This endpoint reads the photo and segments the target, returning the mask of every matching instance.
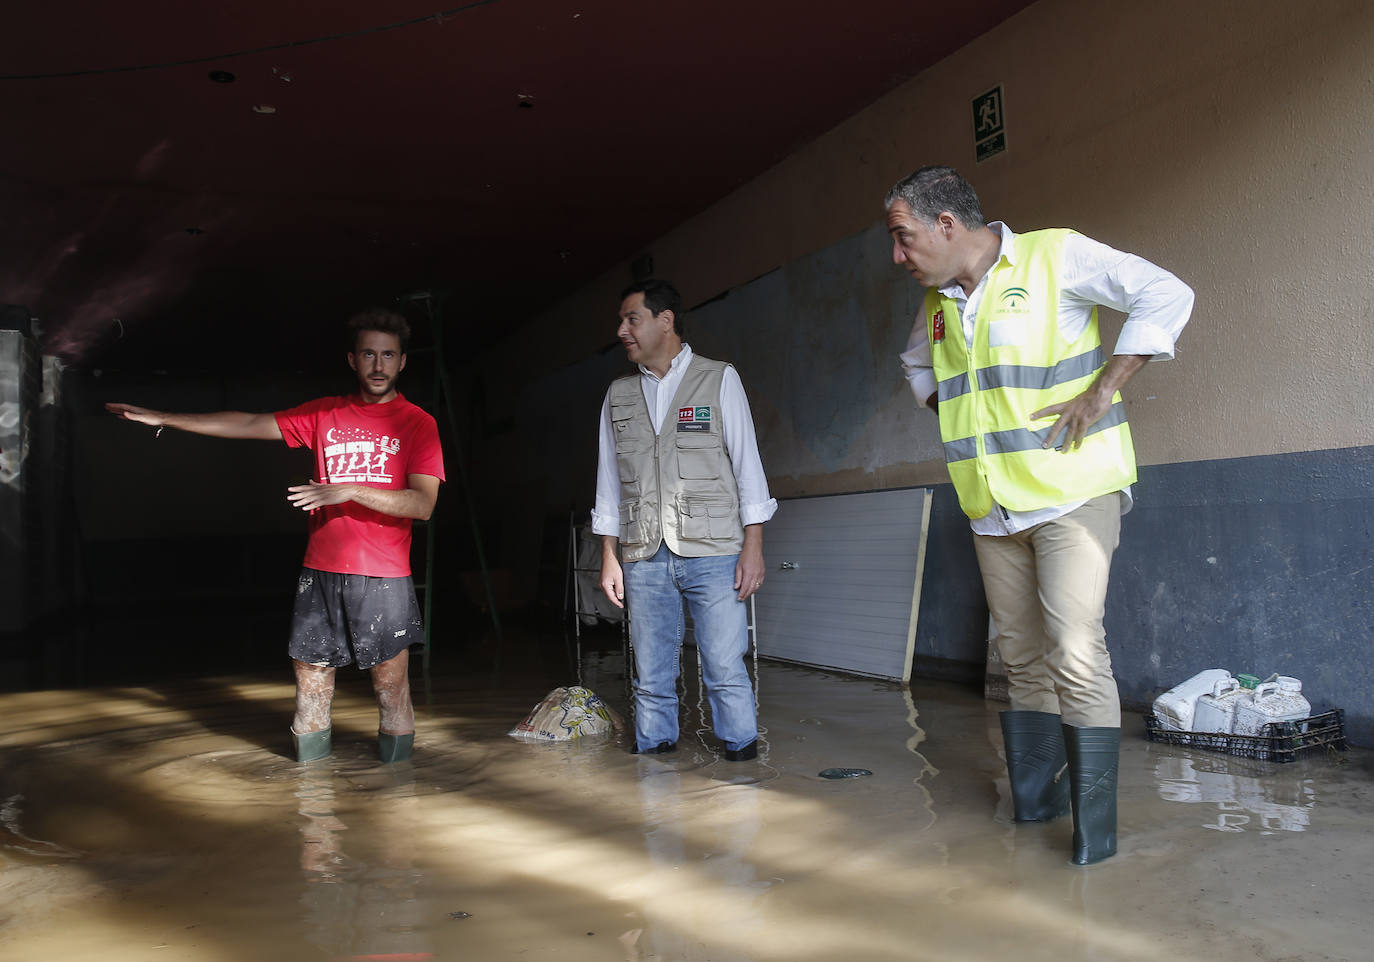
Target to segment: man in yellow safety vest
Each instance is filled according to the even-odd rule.
[[[894,257],[927,292],[901,361],[918,403],[938,414],[944,456],[962,508],[971,520],[977,556],[1009,683],[1012,710],[1000,714],[1016,821],[1044,821],[1073,810],[1073,862],[1087,865],[1116,852],[1116,784],[1120,739],[1120,706],[1103,627],[1108,572],[1137,471],[1120,389],[1149,359],[1172,357],[1175,341],[1190,316],[1194,293],[1170,272],[1063,228],[1016,234],[1003,223],[986,223],[973,187],[950,167],[924,167],[893,186],[884,201]],[[1113,356],[1103,354],[1096,321],[1099,304],[1128,314]]]

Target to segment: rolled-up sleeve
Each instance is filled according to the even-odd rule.
[[[758,450],[757,438],[748,401],[739,376],[733,366],[727,366],[723,375],[721,387],[721,401],[724,438],[736,480],[741,520],[743,525],[758,524],[768,521],[777,510],[777,501],[771,497]]]
[[[1147,355],[1156,360],[1173,358],[1178,338],[1190,318],[1195,295],[1190,287],[1170,272],[1136,255],[1122,252],[1081,235],[1072,234],[1066,239],[1064,287],[1060,298],[1074,298],[1084,305],[1101,304],[1127,314],[1116,344],[1114,354]]]
[[[919,407],[926,407],[928,399],[937,392],[938,383],[933,371],[933,365],[926,323],[923,315],[918,315],[913,324],[906,348],[899,356],[905,377]]]
[[[614,433],[610,417],[610,393],[608,389],[603,401],[600,416],[598,439],[598,463],[594,507],[592,513],[592,530],[594,534],[619,536],[620,530],[619,495],[620,485]]]

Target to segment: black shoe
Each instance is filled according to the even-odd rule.
[[[739,749],[724,749],[724,758],[729,761],[746,761],[756,759],[758,754],[757,741],[756,740]]]
[[[677,747],[675,742],[663,741],[656,746],[648,749],[639,749],[637,746],[632,749],[632,754],[646,755],[659,754],[666,754],[676,751]]]

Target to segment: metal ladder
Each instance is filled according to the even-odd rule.
[[[443,352],[442,309],[443,295],[428,291],[419,291],[406,296],[404,300],[421,308],[430,322],[432,348],[411,348],[410,353],[432,353],[434,373],[429,406],[442,411],[446,417],[453,443],[452,453],[468,512],[486,597],[495,635],[494,670],[500,671],[503,646],[503,633],[495,600],[476,508],[466,470],[456,406],[456,402]],[[432,515],[428,521],[420,522],[426,529],[425,575],[422,582],[415,585],[417,593],[423,592],[424,642],[422,660],[424,673],[429,672],[433,630],[431,621],[437,525]]]

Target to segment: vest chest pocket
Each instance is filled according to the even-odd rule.
[[[676,451],[679,477],[688,480],[713,480],[719,478],[722,459],[722,448],[720,436],[710,433],[677,432],[676,437]]]
[[[991,320],[988,326],[989,347],[1008,347],[1023,346],[1027,340],[1027,319],[1019,315]]]
[[[679,499],[680,532],[683,538],[690,540],[728,540],[742,535],[737,506],[730,500],[725,498],[704,498],[687,497]]]
[[[637,406],[632,404],[617,404],[613,402],[611,408],[610,415],[615,441],[617,454],[634,454],[644,451],[651,443],[646,427],[646,419],[636,418]]]

